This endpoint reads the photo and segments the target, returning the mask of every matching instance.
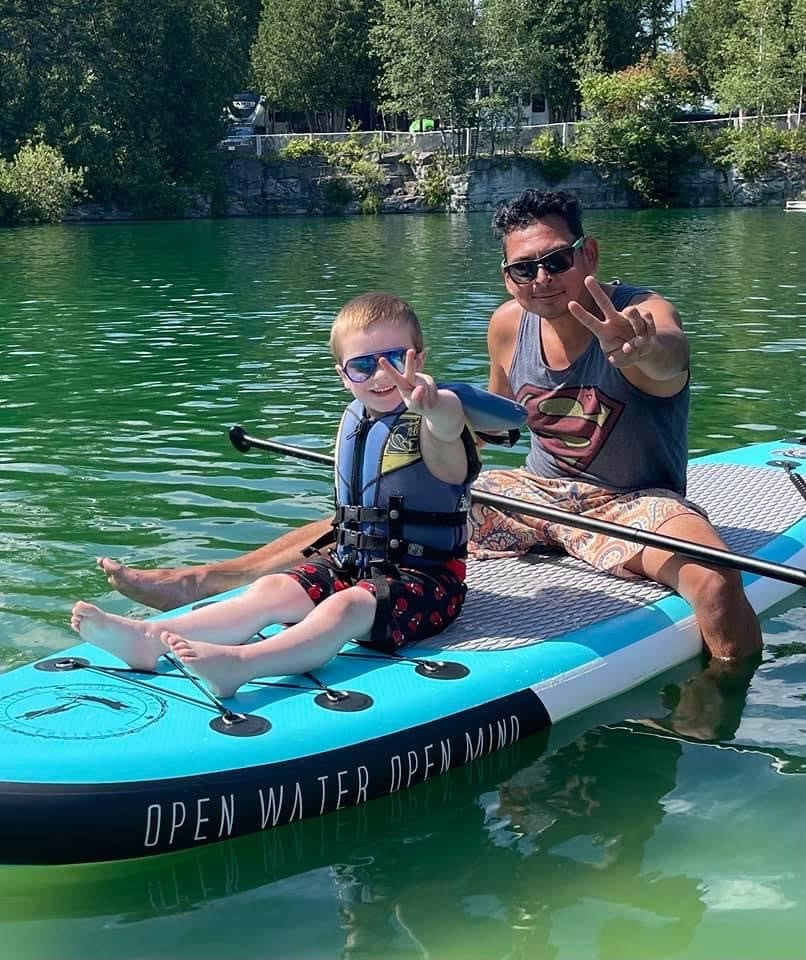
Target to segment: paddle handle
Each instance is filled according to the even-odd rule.
[[[601,533],[619,539],[680,554],[713,566],[721,566],[783,581],[806,588],[806,571],[787,565],[779,564],[684,540],[571,513],[567,511],[473,489],[472,495],[473,502],[491,506],[502,510],[526,515],[595,533]],[[251,437],[239,426],[233,426],[229,432],[230,440],[239,451],[246,452],[253,447],[276,452],[319,463],[334,466],[333,456],[270,440]]]
[[[519,513],[595,533],[602,533],[615,538],[677,553],[711,565],[726,567],[785,581],[806,588],[806,571],[744,555],[668,536],[635,529],[624,525],[577,515],[569,512],[516,499],[474,490],[471,495],[474,502],[489,505],[505,511]]]
[[[237,425],[230,428],[229,433],[230,440],[234,447],[242,453],[247,453],[252,447],[269,451],[278,452],[297,458],[331,466],[335,466],[334,456],[275,441],[252,437],[246,433],[241,426]]]

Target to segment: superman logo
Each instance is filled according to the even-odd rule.
[[[519,391],[516,398],[528,411],[527,423],[531,432],[538,436],[544,449],[572,471],[585,472],[599,452],[619,419],[625,404],[613,399],[596,387],[582,387],[545,390],[526,383]]]

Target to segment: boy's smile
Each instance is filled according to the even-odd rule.
[[[340,349],[341,362],[335,366],[344,385],[368,410],[371,414],[384,415],[396,409],[402,401],[399,391],[376,362],[375,368],[366,380],[357,383],[345,370],[351,359],[375,357],[382,354],[388,354],[415,349],[409,329],[391,323],[377,323],[367,330],[356,330],[345,333],[341,338]],[[424,358],[424,351],[416,355],[416,370],[421,370]]]

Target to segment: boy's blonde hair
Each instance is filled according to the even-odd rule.
[[[354,331],[367,331],[377,323],[386,323],[406,329],[410,333],[413,346],[418,353],[423,351],[424,343],[422,331],[418,318],[409,304],[395,295],[378,292],[369,292],[354,298],[341,308],[332,325],[329,342],[330,351],[338,363],[342,362],[340,343],[344,335]]]

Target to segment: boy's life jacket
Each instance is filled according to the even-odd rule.
[[[420,444],[421,416],[408,411],[404,405],[389,414],[376,418],[369,417],[361,403],[355,399],[345,410],[337,436],[335,460],[336,538],[336,558],[342,565],[367,572],[372,564],[387,564],[418,568],[440,565],[467,554],[467,517],[470,500],[470,485],[479,472],[480,464],[473,436],[468,426],[463,430],[462,437],[468,461],[468,474],[462,484],[450,484],[436,478],[425,465]]]

